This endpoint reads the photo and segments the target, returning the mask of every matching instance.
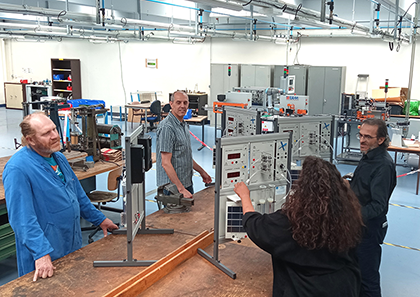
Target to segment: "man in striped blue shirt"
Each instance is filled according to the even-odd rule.
[[[183,194],[185,198],[192,198],[192,194],[194,193],[192,179],[194,169],[201,175],[204,183],[211,183],[211,178],[204,169],[193,160],[189,130],[188,126],[183,119],[188,109],[189,103],[188,95],[182,91],[177,91],[172,94],[170,102],[171,107],[171,111],[168,115],[159,125],[157,131],[157,146],[156,150],[157,166],[157,187],[167,183],[171,183],[175,184],[179,192]]]

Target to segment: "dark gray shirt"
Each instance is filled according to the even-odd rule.
[[[170,180],[162,166],[161,152],[167,152],[172,154],[171,162],[178,177],[183,186],[186,188],[192,185],[193,167],[193,162],[189,128],[187,124],[183,121],[181,122],[170,112],[166,118],[158,125],[157,133],[156,162],[156,172],[157,186],[172,182]]]

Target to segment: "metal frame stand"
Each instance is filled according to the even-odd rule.
[[[198,249],[197,252],[203,257],[214,265],[226,274],[233,279],[236,279],[236,273],[231,270],[219,261],[219,255],[218,251],[219,247],[219,220],[220,198],[220,190],[221,174],[221,170],[216,170],[215,191],[214,221],[214,239],[213,256],[210,255],[202,249]],[[222,163],[221,144],[221,139],[217,137],[216,142],[216,167],[221,168]]]
[[[145,195],[144,178],[145,174],[144,165],[147,162],[143,162],[137,166],[142,167],[140,181],[138,181],[138,175],[134,183],[133,178],[133,170],[137,169],[132,167],[132,155],[131,148],[135,146],[143,150],[142,159],[143,161],[146,155],[144,146],[137,145],[138,137],[144,134],[144,127],[142,123],[130,136],[125,137],[126,159],[126,181],[127,205],[126,209],[127,229],[117,230],[112,233],[115,234],[127,234],[127,259],[123,260],[109,261],[93,261],[93,267],[121,267],[144,266],[149,266],[156,262],[156,260],[141,260],[133,259],[133,242],[136,234],[173,234],[175,229],[157,229],[151,230],[146,228],[145,215]]]

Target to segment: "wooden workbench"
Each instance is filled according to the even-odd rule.
[[[78,179],[80,180],[94,176],[105,172],[110,171],[120,166],[124,163],[121,161],[115,163],[102,161],[100,161],[95,163],[94,167],[89,169],[86,171],[76,170],[74,171]],[[5,197],[4,188],[2,180],[2,176],[4,167],[7,162],[12,156],[9,156],[0,158],[0,204],[5,204]],[[68,160],[74,159],[87,156],[88,155],[84,152],[71,151],[70,153],[66,152],[64,154]]]
[[[272,278],[271,257],[245,239],[242,243],[228,242],[219,245],[219,258],[223,264],[237,273],[237,279],[233,280],[199,255],[194,256],[177,267],[162,279],[143,292],[140,296],[154,297],[169,296],[272,296]],[[0,296],[86,296],[102,296],[146,268],[139,267],[94,268],[92,262],[98,260],[117,260],[126,259],[126,235],[110,235],[53,262],[57,268],[54,277],[49,279],[40,279],[36,283],[32,282],[33,273],[30,273],[0,287]],[[194,194],[195,202],[191,212],[180,214],[166,214],[161,210],[146,217],[146,226],[153,228],[175,228],[175,234],[159,235],[137,235],[134,240],[133,257],[138,260],[157,260],[163,257],[205,230],[210,230],[213,226],[214,188],[209,188]],[[205,250],[212,254],[212,244]]]

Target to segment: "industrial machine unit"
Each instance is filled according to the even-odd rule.
[[[251,199],[256,211],[263,213],[273,212],[280,208],[289,188],[291,152],[291,133],[274,133],[263,135],[256,135],[252,137],[242,136],[217,139],[216,148],[216,198],[219,202],[219,214],[218,229],[219,237],[236,240],[246,237],[246,233],[242,226],[242,209],[240,201],[233,190],[235,184],[241,181],[246,182],[250,190]]]
[[[287,94],[293,94],[308,95],[307,91],[308,71],[309,65],[292,65],[288,66],[274,65],[274,77],[272,86],[275,87],[284,89]],[[284,76],[284,68],[288,68],[288,76],[294,79],[286,80]],[[288,87],[285,89],[285,84]],[[289,90],[289,87],[293,88]]]
[[[292,161],[298,161],[307,156],[316,156],[333,161],[333,149],[332,145],[334,138],[334,116],[328,115],[320,115],[318,116],[286,117],[278,116],[271,117],[277,123],[277,127],[276,131],[281,132],[292,132],[293,136]]]
[[[254,135],[261,134],[261,112],[254,109],[244,109],[235,107],[223,106],[222,123],[222,137],[235,136],[250,136]]]

